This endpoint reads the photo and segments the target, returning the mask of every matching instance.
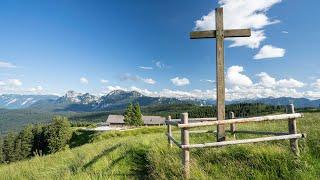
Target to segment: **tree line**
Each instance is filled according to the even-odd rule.
[[[143,108],[143,113],[146,114],[155,115],[166,116],[170,115],[173,119],[179,119],[181,113],[185,112],[189,112],[189,117],[194,118],[216,117],[217,112],[216,110],[216,106],[200,106],[189,104],[170,104],[168,105],[154,106]],[[240,103],[238,104],[234,104],[226,105],[226,117],[228,117],[228,113],[231,111],[235,113],[235,117],[247,117],[258,116],[276,113],[280,113],[285,112],[285,106],[278,106],[268,105],[260,103]]]
[[[57,152],[65,148],[70,140],[72,133],[71,127],[70,123],[66,117],[56,116],[58,117],[54,117],[51,123],[47,125],[40,125],[42,124],[34,125],[29,125],[25,126],[23,130],[16,134],[10,131],[3,139],[0,139],[0,163],[8,163],[17,161],[21,160],[37,155],[43,155]]]

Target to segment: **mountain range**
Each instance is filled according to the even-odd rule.
[[[103,96],[97,96],[87,93],[78,93],[74,91],[68,91],[64,96],[44,95],[26,95],[8,94],[0,95],[0,108],[13,109],[35,109],[47,112],[63,112],[67,111],[76,112],[107,111],[114,110],[123,109],[131,102],[135,103],[138,102],[141,106],[145,106],[167,104],[173,104],[188,103],[200,105],[211,105],[216,104],[214,100],[187,99],[183,99],[160,97],[149,97],[135,91],[131,91],[115,90]],[[273,105],[286,105],[292,103],[297,107],[301,108],[306,107],[319,107],[320,100],[312,100],[304,98],[300,98],[282,97],[278,98],[268,97],[270,98],[238,100],[225,102],[228,104],[243,103],[243,102],[250,103],[261,103]]]

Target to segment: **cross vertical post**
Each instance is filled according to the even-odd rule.
[[[223,8],[215,8],[215,16],[216,30],[195,31],[190,33],[190,39],[199,39],[216,38],[216,75],[217,101],[216,105],[217,111],[217,121],[221,121],[225,120],[225,88],[224,65],[224,38],[245,37],[251,37],[251,29],[229,29],[225,30],[223,26]],[[226,139],[225,129],[225,125],[217,125],[217,141],[225,141]]]
[[[216,104],[217,112],[217,120],[225,120],[225,88],[224,67],[224,40],[223,19],[223,9],[221,8],[216,8],[215,14],[216,22],[216,79],[217,79],[216,83],[217,91],[216,90],[217,96],[217,100]],[[225,129],[225,125],[218,125],[217,128],[217,141],[225,141],[226,139]]]

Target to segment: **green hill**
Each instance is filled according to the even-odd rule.
[[[89,133],[90,138],[84,138],[86,132],[78,132],[80,137],[76,142],[80,145],[85,141],[91,142],[71,149],[42,157],[37,157],[27,160],[6,165],[0,165],[0,179],[181,179],[181,167],[180,150],[176,147],[168,148],[167,144],[167,140],[164,135],[165,127],[148,127],[134,130],[121,132],[109,132],[98,134]],[[191,150],[191,179],[213,179],[217,178],[222,179],[320,179],[320,132],[318,128],[320,127],[320,113],[306,113],[304,118],[298,120],[298,128],[300,132],[307,133],[307,138],[299,141],[301,152],[301,158],[296,158],[290,151],[288,141],[283,141],[233,146],[221,148],[216,148]],[[245,129],[271,131],[287,131],[287,121],[280,122],[252,123],[251,124],[239,125],[239,129]],[[214,141],[215,139],[211,133],[206,134],[191,134],[191,143],[197,142]],[[255,137],[255,135],[238,135],[237,139]],[[178,140],[179,132],[175,131],[176,136]]]

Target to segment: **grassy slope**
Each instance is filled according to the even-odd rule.
[[[175,147],[169,150],[167,147],[167,141],[163,134],[165,128],[145,128],[138,130],[123,132],[111,132],[93,136],[93,143],[88,144],[51,155],[43,157],[37,157],[26,161],[0,166],[0,179],[104,179],[108,178],[117,179],[141,179],[145,178],[158,179],[181,179],[180,150]],[[222,179],[275,179],[279,178],[286,179],[320,179],[320,132],[318,128],[320,125],[320,113],[307,113],[304,118],[298,121],[298,127],[301,132],[307,133],[307,140],[300,140],[301,152],[301,158],[295,158],[291,153],[289,149],[289,143],[285,141],[274,142],[209,149],[200,149],[191,151],[191,160],[192,168],[191,173],[192,179],[213,179],[218,177]],[[248,129],[282,131],[287,131],[287,122],[278,123],[257,123],[239,126],[240,129]],[[216,139],[209,134],[191,135],[191,142],[205,142],[212,141]],[[252,135],[238,135],[238,139],[242,138],[255,137]]]

